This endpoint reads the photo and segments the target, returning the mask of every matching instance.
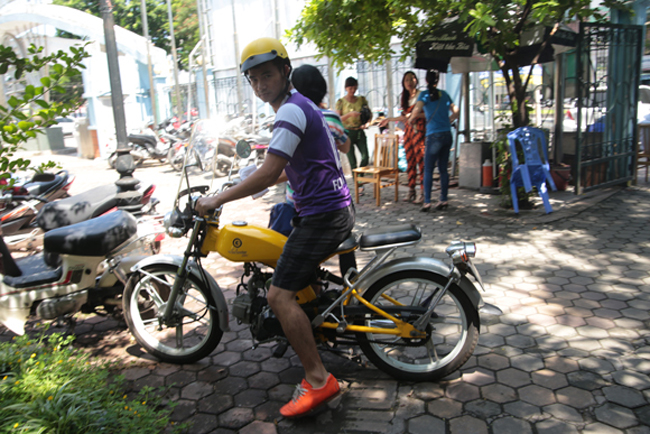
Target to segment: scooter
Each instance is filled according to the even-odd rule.
[[[130,152],[137,167],[146,160],[151,159],[157,160],[162,163],[165,163],[169,150],[181,139],[165,131],[166,123],[161,123],[156,130],[152,124],[148,125],[149,131],[145,134],[130,134],[127,136]],[[115,168],[115,163],[119,153],[115,151],[109,154],[108,163],[111,168]]]
[[[35,255],[14,260],[0,237],[0,246],[2,273],[0,277],[0,322],[16,334],[23,334],[25,323],[31,315],[44,320],[56,320],[73,326],[75,313],[80,312],[120,316],[124,284],[128,281],[132,266],[153,253],[152,244],[158,233],[154,230],[150,233],[138,236],[138,227],[135,217],[125,211],[118,211],[100,217],[47,232],[44,236],[44,251]]]
[[[297,293],[297,300],[310,318],[316,340],[325,349],[337,348],[341,344],[358,345],[369,360],[386,373],[405,381],[433,381],[450,374],[462,366],[470,357],[477,343],[480,324],[479,312],[502,314],[498,308],[485,303],[473,281],[483,289],[481,277],[472,261],[476,253],[475,243],[455,242],[446,248],[451,264],[428,257],[407,257],[388,260],[396,249],[416,244],[422,239],[418,226],[406,225],[368,230],[359,238],[351,235],[331,256],[359,249],[374,252],[375,256],[361,271],[351,267],[342,278],[324,269],[319,270],[320,291],[310,285]],[[287,238],[277,232],[241,221],[220,226],[221,207],[208,216],[199,216],[194,210],[197,194],[205,194],[206,187],[188,187],[182,191],[182,177],[174,209],[165,217],[165,228],[171,237],[189,236],[184,256],[154,255],[136,264],[124,292],[124,314],[131,333],[145,350],[163,361],[173,363],[193,363],[210,354],[220,342],[223,332],[229,330],[227,302],[216,280],[201,265],[201,259],[214,251],[228,260],[243,264],[242,277],[232,304],[232,315],[241,323],[249,325],[253,339],[259,343],[278,342],[274,355],[280,358],[289,346],[279,322],[268,305],[266,296],[273,273]],[[251,150],[244,141],[238,144],[238,153],[245,159]],[[234,182],[225,182],[221,190],[232,186]],[[187,199],[185,206],[180,205],[185,195]]]
[[[123,204],[120,198],[120,188],[114,184],[99,186],[77,195],[44,204],[30,225],[25,228],[30,231],[12,235],[4,235],[4,241],[10,251],[27,250],[33,251],[43,246],[43,233],[54,229],[74,224],[107,214],[121,209],[129,212],[135,216],[139,221],[146,222],[152,219],[156,214],[156,207],[159,201],[151,196],[155,191],[155,185],[150,185],[141,193],[136,190],[132,200],[138,201],[134,205],[131,201],[127,206]],[[161,240],[156,240],[158,248]]]
[[[64,169],[55,174],[48,173],[36,174],[26,182],[15,185],[0,197],[0,203],[2,232],[4,236],[22,233],[33,230],[33,224],[39,211],[47,202],[67,196],[70,187],[75,178]]]
[[[237,158],[235,149],[236,143],[235,139],[227,137],[222,137],[218,139],[219,143],[217,149],[217,155],[213,162],[213,172],[216,177],[222,177],[227,176],[230,171],[236,172],[242,168],[250,165],[254,165],[258,167],[262,165],[265,159],[270,139],[259,135],[248,135],[243,139],[250,143],[252,153],[246,158]]]
[[[245,133],[245,129],[239,130],[230,129],[231,135],[224,135],[219,137],[216,157],[213,162],[213,172],[215,176],[220,177],[227,176],[230,171],[237,171],[244,167],[251,165],[260,166],[263,164],[270,141],[275,116],[271,116],[261,124],[257,134]],[[246,158],[236,158],[235,144],[240,140],[244,140],[251,145],[252,151],[250,156]]]

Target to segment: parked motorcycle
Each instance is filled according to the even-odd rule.
[[[47,202],[67,196],[70,187],[75,178],[64,169],[55,174],[47,173],[37,174],[27,181],[16,184],[10,189],[4,192],[0,199],[0,219],[2,227],[2,232],[5,236],[28,232],[33,230],[34,221],[38,212]]]
[[[483,289],[481,278],[472,261],[477,249],[474,243],[454,242],[446,250],[452,264],[428,257],[411,257],[387,260],[396,249],[416,244],[422,239],[418,226],[408,224],[366,231],[360,238],[352,236],[338,247],[334,255],[351,252],[357,249],[375,252],[376,256],[360,271],[352,268],[342,277],[320,269],[321,290],[319,294],[310,286],[297,293],[297,299],[311,320],[316,339],[326,350],[341,344],[358,345],[366,356],[380,369],[399,379],[410,381],[433,381],[454,372],[469,359],[477,343],[480,324],[479,310],[500,315],[500,309],[484,303],[479,292],[469,276]],[[208,355],[216,348],[224,331],[229,331],[227,303],[216,280],[201,266],[201,259],[213,251],[231,261],[243,263],[243,274],[232,304],[232,314],[241,323],[249,325],[252,336],[258,343],[279,342],[274,355],[281,357],[288,345],[279,322],[268,305],[266,296],[275,267],[287,238],[272,230],[238,221],[220,227],[221,207],[206,217],[197,215],[194,209],[197,194],[204,194],[208,188],[189,186],[177,195],[174,210],[165,217],[165,228],[171,237],[189,236],[184,256],[158,255],[144,259],[135,266],[124,291],[124,315],[132,334],[144,349],[162,361],[174,363],[192,363]],[[248,146],[243,142],[238,145],[240,155],[245,159]],[[234,184],[226,181],[221,190]]]
[[[128,280],[132,266],[153,253],[152,244],[157,234],[155,228],[139,237],[136,218],[124,211],[118,211],[97,218],[47,232],[44,236],[44,251],[35,255],[14,260],[0,237],[0,247],[2,270],[0,286],[0,322],[14,333],[23,334],[26,321],[32,315],[44,320],[58,320],[74,326],[73,316],[78,312],[106,315],[119,315],[124,285]]]
[[[153,124],[149,125],[146,134],[130,134],[127,136],[128,142],[128,147],[136,165],[137,166],[141,165],[145,160],[152,159],[157,160],[162,163],[165,163],[169,150],[182,139],[172,134],[168,133],[165,129],[170,125],[165,121],[154,128]],[[119,154],[115,151],[110,154],[108,159],[108,163],[111,168],[115,168],[115,163]]]
[[[210,129],[205,128],[205,123],[201,123],[198,128],[192,133],[193,137],[192,141],[182,141],[175,144],[170,150],[168,156],[168,160],[173,169],[177,171],[181,171],[185,164],[195,165],[205,168],[213,167],[213,163],[215,155],[215,144],[218,140],[210,131]]]
[[[258,167],[263,164],[270,141],[272,128],[274,122],[275,116],[271,116],[264,120],[261,124],[257,133],[248,133],[249,123],[243,123],[247,127],[242,127],[242,123],[237,119],[233,120],[226,129],[224,134],[218,138],[217,155],[213,163],[213,172],[215,176],[220,177],[227,176],[230,171],[236,172],[241,168],[254,164]],[[244,140],[250,144],[252,149],[251,155],[246,158],[236,158],[235,145],[240,140]]]
[[[141,192],[136,189],[125,193],[116,183],[93,188],[83,193],[55,201],[41,204],[37,214],[33,216],[29,224],[24,226],[24,230],[17,233],[4,234],[4,241],[10,251],[27,250],[33,250],[41,247],[43,243],[43,233],[54,229],[88,220],[121,209],[129,212],[137,217],[156,215],[156,207],[159,201],[152,197],[155,190],[155,185],[150,185]],[[120,196],[128,194],[126,201]],[[156,245],[159,250],[160,244],[159,239]]]
[[[220,177],[227,176],[231,171],[236,172],[242,168],[250,165],[254,165],[258,167],[262,165],[264,161],[270,140],[271,139],[257,135],[248,135],[243,139],[250,142],[252,153],[246,158],[237,157],[235,149],[236,144],[236,140],[232,138],[222,137],[218,139],[217,155],[213,162],[213,172],[215,176]]]

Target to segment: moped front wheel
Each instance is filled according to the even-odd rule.
[[[156,264],[145,267],[131,276],[125,288],[123,297],[125,318],[129,329],[139,344],[148,352],[162,361],[177,364],[193,363],[209,355],[218,346],[223,334],[219,326],[218,312],[208,285],[195,276],[190,274],[186,279],[177,298],[172,316],[169,320],[163,320],[159,317],[167,304],[174,281],[178,279],[176,266],[171,265]]]
[[[357,339],[362,350],[368,359],[379,369],[398,379],[408,381],[433,381],[443,378],[461,367],[471,356],[478,340],[479,316],[476,308],[460,287],[452,284],[438,304],[426,327],[426,339],[401,338],[394,335],[377,333],[357,333]],[[386,276],[371,286],[363,295],[372,304],[387,311],[399,319],[412,324],[423,314],[432,296],[445,287],[446,280],[443,276],[423,271],[405,271]],[[374,312],[369,312],[355,323],[365,326],[386,329],[395,328],[395,323],[389,319]]]

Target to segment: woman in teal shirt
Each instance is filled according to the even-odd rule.
[[[418,100],[409,121],[412,125],[423,109],[426,117],[426,136],[424,162],[424,201],[421,211],[427,212],[432,209],[439,210],[447,209],[448,204],[447,200],[449,184],[449,175],[447,169],[452,142],[451,129],[451,124],[458,116],[459,110],[453,103],[450,97],[445,91],[437,89],[439,74],[437,70],[428,70],[426,78],[428,89],[420,93]],[[440,199],[433,208],[431,202],[431,194],[434,168],[437,162],[440,175],[440,184],[441,188]]]

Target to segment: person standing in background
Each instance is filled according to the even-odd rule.
[[[404,124],[404,135],[403,144],[406,155],[409,192],[403,201],[411,202],[417,204],[423,203],[424,197],[423,179],[424,167],[424,141],[426,128],[425,117],[424,113],[420,113],[414,124],[409,122],[412,112],[415,107],[419,93],[418,86],[418,80],[414,72],[408,71],[403,75],[402,84],[403,89],[400,100],[400,104],[402,111],[401,115],[397,117],[383,119],[379,125],[380,128],[385,127],[390,121],[401,122]],[[420,195],[416,197],[416,188],[418,169],[420,176]]]
[[[449,177],[447,167],[452,143],[451,122],[458,117],[459,109],[453,103],[448,93],[437,88],[439,77],[439,72],[435,70],[429,70],[426,75],[427,89],[418,96],[417,102],[409,120],[413,126],[423,109],[426,117],[426,135],[424,173],[424,203],[420,211],[426,212],[432,210],[445,210],[448,206],[447,200],[449,184]],[[431,206],[431,192],[433,181],[433,172],[437,162],[440,175],[440,184],[441,190],[440,199],[435,206]]]
[[[364,106],[368,112],[368,103],[365,97],[355,95],[358,88],[358,81],[353,77],[348,77],[345,82],[346,95],[338,100],[335,107],[337,112],[341,118],[347,134],[351,141],[351,147],[347,155],[350,163],[351,169],[367,166],[369,161],[366,136],[364,130],[372,119],[372,114],[368,120],[361,117]],[[361,162],[357,165],[355,150],[355,146],[358,148],[361,155]]]

